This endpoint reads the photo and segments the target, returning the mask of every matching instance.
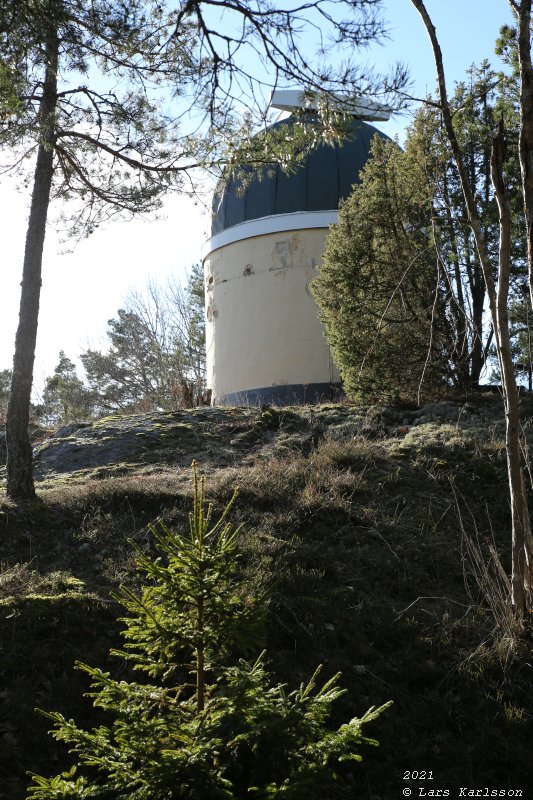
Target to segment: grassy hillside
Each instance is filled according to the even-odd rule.
[[[95,429],[70,430],[46,442],[37,458],[39,501],[18,507],[0,496],[0,799],[24,799],[28,770],[50,774],[69,762],[66,754],[46,734],[48,723],[33,708],[56,709],[89,725],[97,719],[86,697],[87,677],[72,669],[77,658],[121,674],[125,666],[106,654],[119,640],[120,625],[111,593],[121,583],[135,584],[129,538],[150,549],[149,522],[160,516],[173,526],[185,524],[192,494],[189,464],[194,456],[207,476],[207,495],[222,509],[236,483],[241,487],[233,518],[242,524],[243,577],[268,594],[268,611],[263,640],[275,675],[292,686],[309,676],[317,663],[324,664],[325,677],[340,670],[348,693],[338,711],[339,721],[391,699],[395,704],[366,732],[380,740],[380,747],[366,749],[363,763],[354,768],[361,800],[393,800],[408,786],[416,797],[421,780],[403,781],[405,771],[433,771],[428,788],[449,788],[456,797],[458,787],[528,790],[533,785],[532,732],[532,640],[528,631],[518,636],[506,611],[506,588],[490,553],[497,552],[508,570],[509,517],[499,401],[488,395],[464,404],[441,403],[422,409],[325,407],[278,410],[208,410],[101,421]],[[89,441],[119,442],[120,437],[139,443],[122,461],[117,447],[99,463],[92,455],[85,467],[82,456]],[[62,470],[67,454],[76,451],[76,464]]]

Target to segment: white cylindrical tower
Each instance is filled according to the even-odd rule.
[[[309,286],[319,267],[329,226],[336,221],[339,201],[348,195],[368,157],[372,138],[383,133],[359,120],[354,122],[353,135],[341,146],[321,146],[310,154],[305,164],[293,174],[287,175],[278,167],[243,188],[236,179],[221,182],[213,201],[212,235],[205,248],[204,263],[206,294],[207,379],[213,404],[243,405],[265,403],[282,405],[333,399],[340,394],[340,378],[332,360]],[[286,125],[288,119],[275,124]]]

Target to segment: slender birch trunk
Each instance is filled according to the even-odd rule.
[[[421,16],[431,41],[437,73],[441,112],[446,132],[458,170],[470,226],[472,230],[487,290],[495,344],[501,372],[505,409],[506,429],[506,451],[512,521],[512,603],[518,617],[523,617],[527,613],[530,589],[529,546],[531,539],[531,530],[528,501],[523,478],[520,439],[520,417],[519,398],[511,352],[508,312],[509,273],[511,222],[509,206],[503,178],[503,164],[505,156],[505,144],[502,130],[494,139],[491,160],[492,178],[500,212],[500,244],[498,289],[494,283],[491,264],[475,197],[475,189],[469,180],[462,153],[454,130],[446,86],[442,55],[435,28],[422,0],[410,0]],[[521,6],[528,5],[527,0],[522,0]]]
[[[531,536],[528,503],[521,462],[520,441],[520,418],[519,399],[511,348],[508,307],[511,249],[511,211],[503,173],[507,149],[502,119],[497,136],[493,140],[491,159],[491,177],[498,206],[500,227],[497,302],[497,321],[498,339],[500,343],[499,357],[503,388],[506,422],[506,448],[512,519],[512,571],[511,582],[514,607],[521,616],[526,613],[528,604],[527,593],[529,589],[529,562],[526,544]]]

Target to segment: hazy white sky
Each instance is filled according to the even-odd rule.
[[[129,291],[142,286],[148,278],[163,282],[169,276],[182,276],[192,263],[199,260],[203,243],[209,235],[209,215],[190,199],[173,196],[166,201],[164,212],[165,219],[149,222],[139,220],[111,223],[77,246],[73,253],[63,254],[55,232],[48,228],[43,266],[43,285],[35,370],[35,383],[37,388],[54,369],[61,348],[74,360],[89,344],[96,346],[104,341],[107,320],[114,316]],[[449,84],[464,78],[466,68],[486,57],[495,64],[494,45],[500,25],[512,20],[507,0],[427,0],[427,8],[433,16],[441,42]],[[0,187],[0,270],[0,370],[11,366],[18,312],[19,292],[28,202],[28,195],[16,191],[8,179],[3,178]],[[435,73],[429,42],[417,13],[409,0],[386,0],[391,39],[385,45],[364,53],[362,59],[383,69],[398,59],[409,65],[413,81],[412,94],[422,97],[435,88]],[[379,126],[390,135],[400,134],[409,121],[408,115]]]

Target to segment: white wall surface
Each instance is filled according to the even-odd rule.
[[[320,266],[327,228],[269,233],[229,244],[213,251],[205,259],[207,322],[207,359],[208,381],[214,402],[229,393],[281,385],[339,382],[339,375],[333,364],[309,285]]]

